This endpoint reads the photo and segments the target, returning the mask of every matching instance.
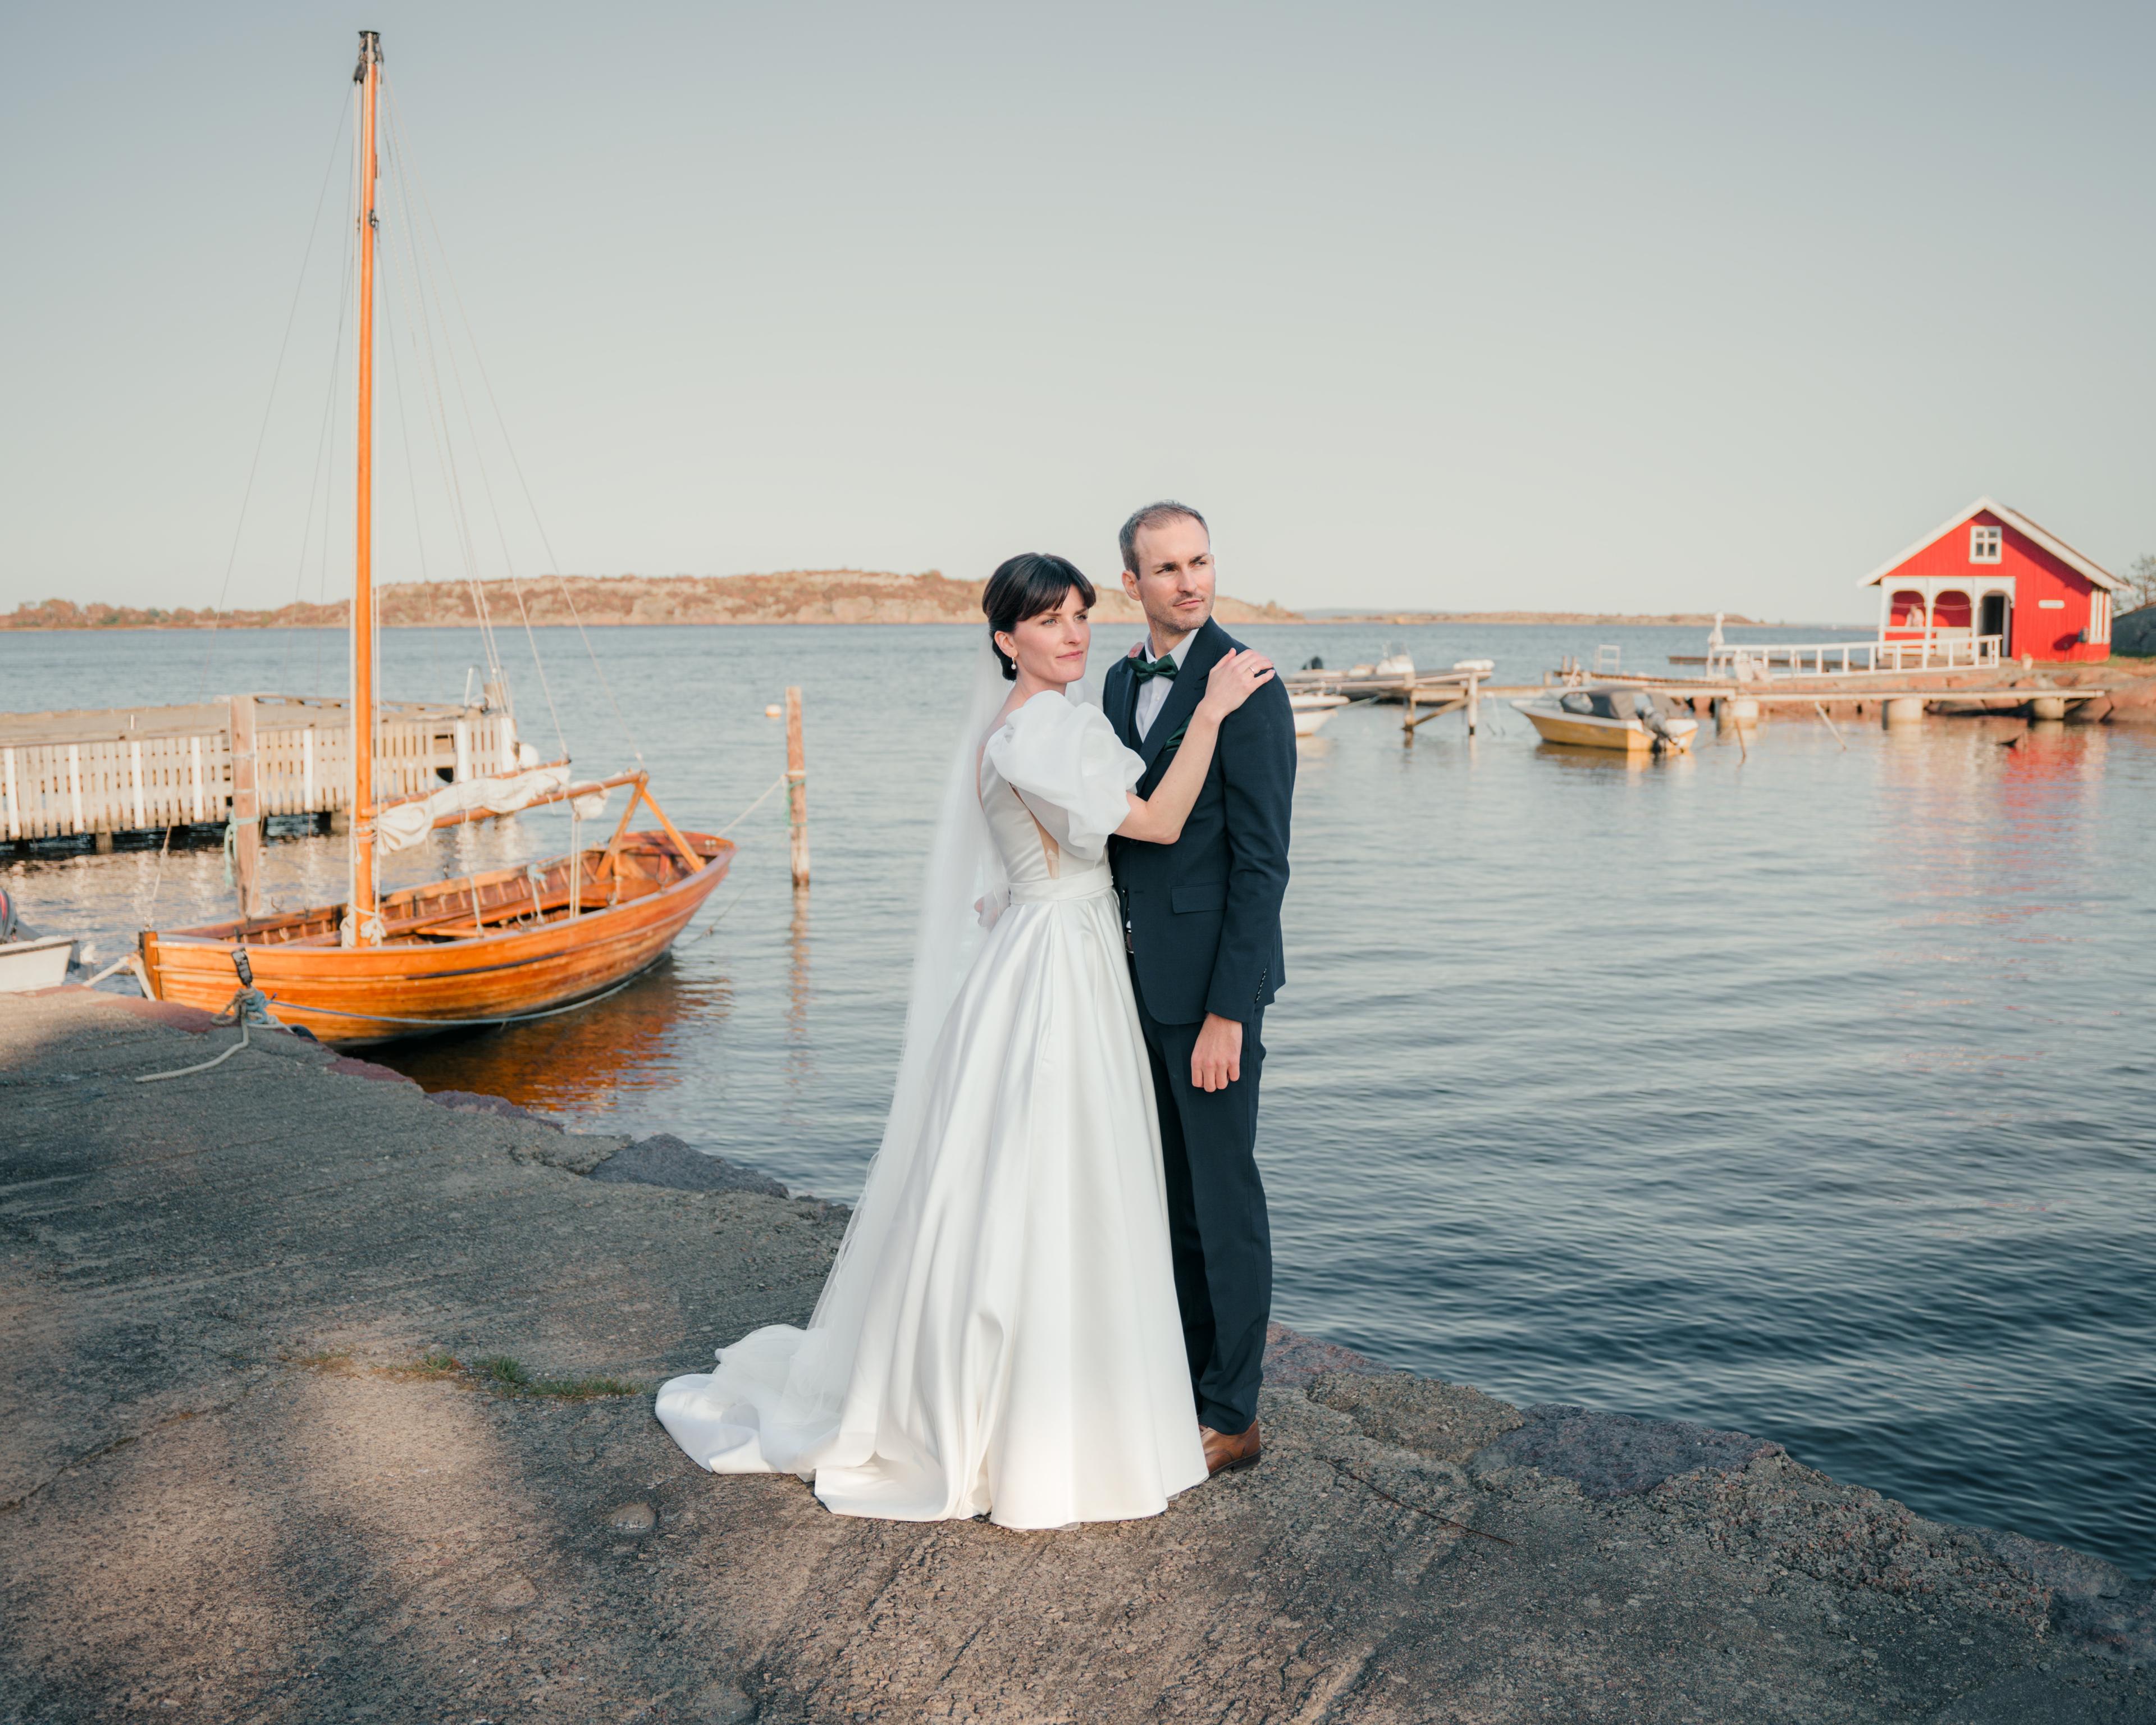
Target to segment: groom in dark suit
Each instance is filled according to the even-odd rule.
[[[1255,1462],[1261,1446],[1256,1414],[1271,1291],[1270,1233],[1255,1153],[1263,1011],[1285,979],[1280,914],[1289,871],[1287,856],[1296,753],[1291,701],[1276,677],[1222,724],[1207,779],[1176,843],[1166,845],[1113,838],[1110,850],[1161,1122],[1177,1291],[1209,1468],[1214,1473]],[[1206,524],[1197,511],[1168,501],[1138,511],[1121,530],[1124,589],[1145,611],[1149,638],[1108,670],[1103,700],[1118,735],[1147,764],[1137,792],[1149,796],[1174,754],[1216,660],[1240,646],[1212,619],[1215,568]]]

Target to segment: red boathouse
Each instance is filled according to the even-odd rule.
[[[2123,584],[2116,577],[2025,516],[1988,498],[1982,498],[1864,579],[1879,588],[1881,642],[1974,643],[1977,660],[2028,657],[2040,660],[2102,660],[2110,657],[2112,596]]]

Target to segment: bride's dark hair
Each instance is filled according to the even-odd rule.
[[[1070,561],[1051,554],[1024,553],[1004,562],[993,572],[984,589],[981,606],[988,621],[991,645],[1006,680],[1015,680],[1016,664],[993,640],[997,632],[1013,632],[1020,623],[1060,608],[1070,590],[1076,589],[1086,608],[1096,603],[1096,590],[1086,577]]]

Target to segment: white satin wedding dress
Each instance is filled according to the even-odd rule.
[[[715,1472],[793,1471],[837,1512],[910,1521],[980,1516],[1019,1529],[1152,1516],[1206,1476],[1173,1286],[1158,1127],[1104,847],[1142,769],[1098,709],[1045,692],[1027,701],[982,749],[973,785],[1009,897],[986,884],[991,927],[928,1045],[911,1101],[903,1071],[890,1127],[809,1329],[767,1327],[720,1351],[716,1371],[671,1379],[658,1395],[657,1417],[690,1457]]]

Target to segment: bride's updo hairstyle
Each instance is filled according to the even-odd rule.
[[[985,588],[981,605],[988,622],[991,645],[1006,680],[1015,680],[1017,665],[993,640],[997,632],[1014,632],[1020,623],[1060,608],[1067,593],[1075,588],[1087,609],[1096,603],[1096,590],[1086,577],[1070,561],[1051,554],[1024,553],[1004,562],[994,571]]]

